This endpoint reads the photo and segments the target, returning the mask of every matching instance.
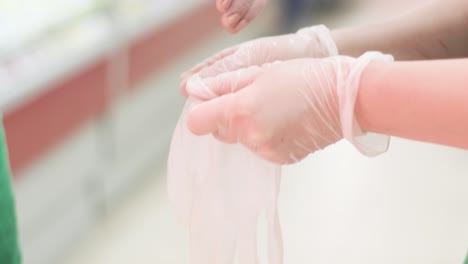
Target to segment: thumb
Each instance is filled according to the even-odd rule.
[[[229,119],[230,114],[229,113],[233,108],[232,106],[236,96],[235,94],[230,94],[225,96],[221,97],[208,101],[196,106],[189,114],[188,121],[188,127],[191,132],[199,136],[209,134],[216,132],[219,128],[224,126],[230,122]]]
[[[247,95],[249,88],[240,92],[228,94],[202,103],[193,109],[189,114],[187,126],[192,133],[199,136],[209,134],[215,133],[235,135],[238,129],[236,126],[240,118],[247,116],[252,113],[254,104],[253,103],[252,97]]]

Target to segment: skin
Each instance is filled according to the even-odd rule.
[[[372,24],[355,27],[336,30],[332,31],[332,35],[337,45],[340,54],[357,57],[370,50],[377,50],[388,54],[392,54],[398,60],[422,60],[448,58],[468,57],[468,1],[464,0],[436,0],[430,2],[426,5],[422,5],[403,14],[387,20]]]
[[[316,60],[312,59],[302,59],[262,69],[258,67],[228,74],[206,83],[215,94],[213,99],[201,103],[189,113],[188,128],[196,135],[212,134],[224,143],[235,143],[239,142],[263,158],[278,164],[285,164],[295,162],[316,151],[336,142],[342,138],[336,131],[341,131],[339,121],[333,118],[338,111],[332,102],[337,102],[337,95],[333,93],[336,83],[323,76],[332,76],[335,70],[329,59]],[[401,62],[371,62],[361,74],[357,98],[355,105],[355,116],[360,126],[364,131],[390,135],[415,140],[468,149],[468,86],[467,82],[468,70],[468,59]],[[313,69],[313,73],[304,80],[302,76],[304,68]],[[341,62],[346,64],[346,57],[342,57]],[[285,106],[279,111],[277,105]],[[310,96],[308,100],[302,101],[304,97]],[[321,106],[308,108],[312,105]]]
[[[260,14],[266,4],[267,0],[216,0],[216,6],[221,15],[221,22],[225,29],[229,32],[235,34],[242,30]]]
[[[468,59],[456,59],[452,60],[421,61],[388,63],[371,63],[363,73],[355,108],[355,113],[359,124],[364,130],[416,140],[468,149]]]

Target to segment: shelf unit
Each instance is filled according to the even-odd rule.
[[[174,74],[165,72],[185,54],[219,30],[218,16],[211,3],[204,1],[185,1],[183,5],[161,0],[117,0],[110,4],[103,1],[80,14],[80,19],[72,18],[59,30],[44,30],[40,40],[33,43],[28,42],[6,55],[0,55],[0,108],[3,114],[15,186],[21,242],[24,253],[24,263],[54,263],[67,248],[76,241],[99,216],[118,202],[145,171],[164,159],[178,112],[173,104],[182,104],[176,87],[164,87],[160,76],[178,77]]]

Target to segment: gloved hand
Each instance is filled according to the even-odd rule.
[[[222,24],[228,31],[232,33],[236,33],[241,30],[255,18],[264,8],[268,0],[216,0],[216,5],[218,10],[222,15]]]
[[[301,59],[275,63],[262,66],[254,66],[214,77],[203,79],[196,75],[190,79],[187,86],[189,94],[203,102],[191,111],[188,121],[188,127],[196,135],[212,134],[221,141],[228,143],[240,143],[261,157],[278,164],[286,164],[300,161],[309,154],[333,144],[344,137],[352,142],[365,155],[376,155],[386,150],[388,145],[388,137],[382,138],[366,137],[366,133],[361,131],[354,117],[354,106],[359,86],[360,75],[371,60],[380,60],[391,61],[392,57],[377,53],[367,53],[357,59],[340,56],[322,59]]]
[[[186,81],[193,75],[197,73],[203,78],[215,76],[221,73],[233,71],[251,66],[260,66],[267,63],[271,63],[280,60],[287,60],[306,57],[320,58],[338,55],[337,47],[327,27],[321,25],[301,29],[296,33],[271,37],[261,38],[243,43],[239,45],[224,50],[209,58],[185,73],[181,77],[181,91],[184,96],[188,95],[186,89]]]

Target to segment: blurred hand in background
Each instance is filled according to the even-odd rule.
[[[254,20],[257,15],[259,15],[266,5],[268,0],[216,0],[216,5],[218,10],[222,15],[222,24],[229,32],[233,33],[237,33],[243,29],[247,25]]]

